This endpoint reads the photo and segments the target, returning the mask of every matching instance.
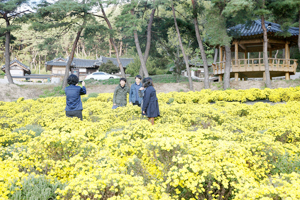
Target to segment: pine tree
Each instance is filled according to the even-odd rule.
[[[51,29],[58,31],[58,33],[49,38],[46,39],[45,42],[53,40],[60,37],[70,30],[74,30],[76,32],[76,36],[74,40],[69,58],[67,64],[64,78],[62,86],[63,90],[67,85],[67,79],[69,75],[70,67],[73,60],[77,44],[81,35],[84,31],[87,28],[91,29],[97,26],[96,15],[92,13],[93,8],[98,5],[96,0],[85,0],[81,1],[71,0],[63,0],[50,4],[45,1],[39,5],[38,13],[37,11],[35,20],[32,24],[32,29],[39,31],[45,31]]]
[[[193,85],[192,79],[191,76],[191,72],[189,66],[189,62],[187,57],[185,53],[184,47],[183,46],[181,37],[177,22],[176,17],[174,5],[174,1],[172,0],[172,9],[174,20],[174,22],[176,30],[177,33],[180,46],[185,62],[188,78],[189,82],[189,86],[190,90],[194,90]]]
[[[122,77],[125,78],[126,78],[125,72],[121,62],[120,59],[117,46],[116,45],[114,39],[112,35],[112,33],[110,33],[109,36],[110,43],[113,45],[115,52],[117,60],[121,73]],[[109,17],[107,17],[102,4],[100,4],[101,10],[104,18],[108,26],[110,31],[112,31],[112,27],[110,22],[108,18]],[[129,84],[129,82],[126,83]]]
[[[12,0],[8,1],[1,1],[0,4],[0,20],[1,18],[5,20],[6,27],[0,29],[0,36],[6,35],[5,36],[5,70],[6,76],[10,84],[14,84],[10,71],[10,46],[11,36],[12,38],[11,32],[16,30],[20,28],[20,25],[16,25],[13,23],[15,19],[20,17],[26,13],[30,11],[29,10],[25,10],[21,11],[20,10],[19,8],[23,5],[29,1],[27,0]]]
[[[225,53],[226,57],[224,77],[223,88],[226,89],[230,88],[230,81],[231,59],[231,47],[232,37],[228,31],[229,28],[238,24],[244,23],[251,18],[253,3],[252,1],[236,0],[212,0],[212,7],[207,16],[207,23],[205,27],[207,32],[207,39],[212,46],[225,46]]]
[[[198,0],[192,0],[193,10],[193,19],[195,27],[195,31],[196,35],[200,50],[202,59],[203,60],[204,70],[204,88],[207,89],[210,87],[209,84],[209,79],[208,66],[206,54],[204,48],[200,34],[198,20],[198,13],[199,7],[197,1]]]
[[[124,34],[130,37],[133,33],[136,48],[141,64],[140,75],[144,74],[146,77],[150,75],[149,74],[146,67],[146,63],[149,55],[150,50],[151,40],[152,24],[154,19],[154,15],[156,10],[156,5],[160,4],[153,0],[152,2],[132,0],[130,4],[123,5],[122,13],[117,18],[117,26],[122,28]],[[143,56],[140,40],[139,37],[139,33],[147,24],[147,39],[145,47],[145,52]],[[151,11],[148,23],[146,23],[145,17],[149,11]]]

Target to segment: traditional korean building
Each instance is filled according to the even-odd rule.
[[[16,57],[15,59],[10,62],[10,72],[12,77],[17,76],[17,77],[24,76],[26,75],[24,74],[31,74],[30,68],[24,64],[20,62]],[[5,72],[5,66],[4,64],[1,68],[1,70]]]
[[[248,52],[263,52],[263,30],[261,26],[261,20],[254,20],[250,26],[244,24],[240,24],[229,29],[230,33],[233,33],[233,41],[231,47],[231,51],[234,52],[234,57],[232,57],[231,64],[230,77],[234,77],[236,81],[242,78],[246,79],[249,78],[256,78],[263,77],[265,81],[265,65],[263,60],[263,56],[256,58],[248,57]],[[290,59],[290,47],[296,46],[298,42],[299,28],[290,27],[288,30],[290,36],[286,37],[281,36],[282,31],[279,24],[265,21],[265,25],[267,29],[268,45],[268,61],[271,79],[272,77],[285,76],[286,80],[290,80],[290,75],[295,75],[297,66],[297,59]],[[219,76],[219,81],[222,81],[225,69],[225,64],[226,60],[224,46],[219,46],[219,62],[213,65],[213,74]],[[273,55],[273,51],[283,49],[284,49],[285,54],[283,58],[278,58]],[[239,58],[239,53],[244,53],[244,58]]]
[[[70,69],[70,73],[77,75],[80,79],[80,80],[84,79],[87,75],[92,73],[98,71],[99,66],[103,63],[107,63],[110,59],[117,67],[118,65],[117,60],[116,58],[112,58],[104,57],[100,56],[100,58],[95,60],[73,58]],[[46,69],[46,71],[51,71],[53,76],[63,76],[65,73],[66,66],[68,61],[68,59],[60,58],[56,58],[56,59],[49,61],[45,63]],[[124,68],[131,62],[133,62],[133,59],[129,58],[120,58],[120,60]]]

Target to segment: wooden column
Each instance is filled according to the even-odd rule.
[[[222,82],[223,80],[223,75],[219,75],[219,82]]]
[[[244,53],[246,55],[244,56],[246,60],[247,58],[248,60],[248,51],[246,49]]]
[[[272,56],[272,50],[269,50],[269,55],[268,60],[269,58],[269,64],[272,64],[272,58],[271,60]],[[273,65],[268,66],[271,67],[273,67]],[[272,79],[271,78],[271,80],[272,80]]]
[[[263,80],[266,81],[266,76],[264,71],[263,74]]]
[[[289,44],[288,40],[287,42],[286,40],[285,47],[285,57],[286,61],[285,64],[287,68],[287,63],[288,65],[287,60],[288,59],[289,59],[288,53],[289,55],[288,51],[289,47],[288,43]]]
[[[239,79],[239,73],[235,73],[235,81],[238,81]]]
[[[234,43],[235,47],[235,65],[238,66],[238,43],[236,42]]]
[[[286,80],[290,80],[290,76],[289,72],[286,72],[285,74],[285,78]]]
[[[287,59],[290,59],[290,45],[288,45],[288,55]],[[290,65],[290,60],[288,60],[288,68]],[[290,43],[290,42],[289,41],[289,43]],[[288,78],[288,80],[289,80],[289,79]]]

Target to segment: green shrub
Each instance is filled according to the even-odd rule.
[[[82,100],[82,102],[86,102],[89,98],[90,97],[84,97],[80,100]]]
[[[99,67],[99,71],[103,71],[110,74],[119,72],[120,68],[119,70],[119,67],[114,64],[113,63],[113,62],[109,60],[107,63],[102,63]]]
[[[14,130],[13,132],[17,132],[25,130],[29,131],[27,132],[28,134],[30,130],[34,132],[35,132],[35,137],[40,136],[41,134],[44,130],[42,126],[38,125],[27,125],[27,126],[19,128]],[[25,133],[26,135],[26,132]]]
[[[96,93],[91,93],[87,96],[90,97],[94,97],[94,98],[98,97],[98,94]]]
[[[169,104],[173,103],[175,99],[173,98],[169,98],[168,103]]]
[[[57,180],[53,183],[44,176],[37,176],[31,175],[23,179],[21,183],[22,187],[18,186],[15,184],[12,185],[10,189],[13,193],[10,197],[11,200],[49,200],[56,199],[57,195],[55,192],[58,188],[61,189],[65,187],[62,183]]]

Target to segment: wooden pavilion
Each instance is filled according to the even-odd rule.
[[[233,40],[231,47],[231,51],[234,52],[234,57],[232,57],[231,64],[230,77],[235,79],[237,81],[242,78],[244,79],[262,77],[265,79],[265,67],[263,57],[259,58],[248,58],[248,52],[263,52],[263,30],[261,27],[261,20],[254,20],[251,25],[240,24],[229,29],[230,31],[234,33]],[[286,80],[290,80],[290,75],[295,75],[297,66],[297,59],[290,59],[290,47],[297,45],[298,42],[299,28],[290,27],[288,31],[291,36],[287,37],[280,36],[278,33],[282,32],[279,24],[265,21],[265,25],[267,29],[268,39],[268,50],[269,54],[268,59],[270,73],[270,77],[285,76]],[[226,60],[224,47],[220,46],[219,49],[219,62],[213,65],[213,74],[219,76],[219,81],[222,81],[225,69],[225,64]],[[273,58],[272,51],[280,49],[284,49],[285,54],[283,58]],[[244,58],[239,60],[239,52],[244,52]]]

